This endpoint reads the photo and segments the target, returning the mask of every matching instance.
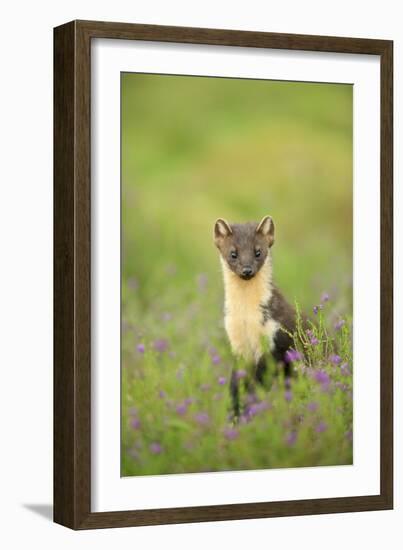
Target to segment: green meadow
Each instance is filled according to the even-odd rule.
[[[122,74],[122,304],[122,476],[137,475],[346,464],[352,463],[352,86],[343,85],[131,74]],[[234,363],[223,326],[223,286],[218,254],[212,240],[214,221],[219,217],[236,222],[259,220],[268,213],[277,227],[273,252],[274,280],[286,296],[310,317],[313,325],[301,337],[295,351],[296,374],[287,388],[283,377],[272,374],[274,367],[271,363],[266,386],[249,395],[242,385],[243,413],[236,424],[231,419],[231,402],[228,388],[231,369],[237,369],[242,384],[250,366]]]

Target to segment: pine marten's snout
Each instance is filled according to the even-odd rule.
[[[253,268],[249,266],[245,266],[247,267],[242,268],[242,272],[241,277],[246,280],[251,279],[255,274]]]

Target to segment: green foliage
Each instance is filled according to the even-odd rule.
[[[131,475],[306,466],[352,463],[352,390],[351,321],[352,299],[352,86],[124,74],[122,82],[122,475]],[[274,216],[277,238],[273,249],[275,280],[291,302],[296,299],[304,312],[311,313],[323,290],[329,291],[330,301],[324,301],[307,332],[299,322],[295,348],[304,358],[296,362],[296,376],[287,390],[283,374],[276,375],[277,365],[270,361],[265,389],[256,386],[255,403],[241,380],[243,415],[235,427],[230,418],[231,405],[228,387],[232,368],[245,369],[245,365],[235,364],[223,327],[223,292],[219,261],[212,240],[213,222],[218,216],[233,221],[257,220],[267,214]],[[336,332],[333,326],[342,316],[346,323]],[[342,361],[333,363],[335,354]]]
[[[235,426],[231,419],[231,402],[228,387],[234,360],[230,353],[216,305],[217,291],[208,287],[202,291],[196,287],[191,301],[184,300],[175,306],[165,301],[159,302],[146,319],[125,323],[123,335],[124,349],[122,371],[122,475],[133,475],[325,465],[352,463],[351,431],[352,427],[352,369],[350,321],[337,331],[327,325],[322,310],[308,333],[299,327],[298,343],[302,359],[295,362],[295,374],[288,388],[281,372],[275,375],[271,369],[266,389],[256,385],[252,403],[250,389],[241,381],[242,415]],[[334,307],[329,301],[324,307],[329,317]],[[160,447],[157,454],[152,446],[157,442]],[[244,369],[245,365],[238,363],[235,368]]]

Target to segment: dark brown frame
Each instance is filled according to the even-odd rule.
[[[84,21],[73,21],[54,29],[54,341],[54,521],[74,529],[81,529],[271,517],[391,509],[393,505],[393,236],[393,42],[384,40],[300,35]],[[316,51],[378,55],[381,59],[381,375],[381,489],[378,495],[291,501],[92,513],[90,503],[91,462],[90,457],[91,427],[90,376],[91,339],[90,236],[91,204],[90,187],[90,63],[92,38],[104,38]]]

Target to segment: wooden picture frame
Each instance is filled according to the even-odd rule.
[[[284,34],[84,21],[73,21],[54,29],[54,341],[54,521],[73,529],[84,529],[301,515],[391,509],[393,504],[393,295],[392,289],[393,251],[393,190],[392,186],[393,170],[393,42],[384,40]],[[91,42],[95,38],[102,38],[279,49],[364,54],[381,56],[381,281],[381,451],[380,494],[367,496],[161,509],[91,512],[91,394],[90,390],[91,326],[91,227],[90,119]]]

